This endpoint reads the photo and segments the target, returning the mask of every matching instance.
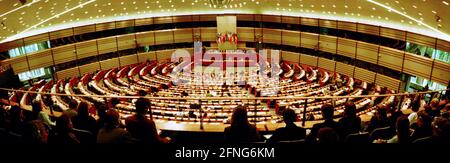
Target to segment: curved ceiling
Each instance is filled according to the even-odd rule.
[[[208,14],[238,13],[255,14],[263,14],[297,16],[327,19],[357,22],[382,26],[414,32],[450,41],[450,0],[231,0],[227,6],[218,7],[210,4],[210,0],[89,0],[0,0],[0,42],[8,41],[50,31],[89,24],[137,18],[177,15]],[[26,1],[23,5],[20,1]]]

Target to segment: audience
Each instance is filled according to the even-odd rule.
[[[101,105],[100,104],[98,108],[97,106],[97,113],[98,117],[97,122],[97,131],[104,126],[105,122],[105,119],[106,113],[108,109],[108,107],[104,104]]]
[[[396,128],[396,135],[390,139],[388,140],[384,140],[380,139],[376,140],[375,139],[376,143],[394,143],[403,144],[407,144],[411,142],[411,138],[410,135],[411,133],[409,125],[409,121],[406,116],[402,116],[397,119]]]
[[[433,132],[432,129],[432,120],[431,116],[423,110],[422,110],[418,112],[418,119],[414,128],[413,128],[414,130],[411,136],[411,140],[413,140],[413,141],[417,139],[426,137],[431,136]]]
[[[78,112],[77,114],[77,110],[78,102],[76,100],[72,99],[72,101],[71,99],[68,105],[69,108],[68,109],[63,111],[63,113],[67,115],[68,117],[72,119],[73,117],[77,116]]]
[[[434,121],[432,125],[433,132],[432,136],[427,137],[418,139],[413,142],[413,143],[422,144],[449,144],[450,142],[450,122],[448,118],[438,117],[434,120]]]
[[[119,113],[115,110],[113,109],[109,109],[106,113],[105,118],[105,122],[104,127],[101,128],[98,133],[97,138],[97,143],[104,144],[117,144],[132,143],[133,140],[131,136],[125,129],[121,128],[118,127],[120,122],[119,121],[120,117]]]
[[[329,104],[325,104],[321,106],[321,110],[323,118],[324,118],[324,122],[320,123],[314,124],[311,130],[311,132],[307,137],[307,141],[313,143],[314,143],[318,140],[316,140],[318,132],[321,128],[327,127],[332,128],[335,132],[339,134],[341,129],[340,124],[333,119],[334,113],[334,108]]]
[[[146,99],[140,98],[135,102],[136,112],[137,113],[132,116],[128,117],[125,121],[127,131],[136,139],[140,142],[143,143],[168,143],[170,139],[168,138],[161,138],[157,132],[156,126],[154,122],[146,117],[150,104],[148,100]]]
[[[416,100],[412,102],[411,105],[411,110],[414,112],[410,113],[410,115],[408,117],[409,121],[411,125],[417,122],[417,118],[418,118],[417,112],[418,112],[420,108],[420,104],[419,100]]]
[[[231,124],[229,127],[226,127],[224,133],[226,142],[242,143],[247,142],[254,142],[261,141],[261,136],[258,131],[256,127],[256,126],[250,124],[249,120],[248,122],[247,108],[243,106],[238,106],[234,111],[232,115]]]
[[[381,128],[390,126],[389,120],[388,118],[386,109],[382,107],[377,106],[377,109],[374,116],[372,116],[367,128],[368,133],[369,132],[373,132],[372,131],[377,128]]]
[[[294,110],[290,109],[287,109],[283,111],[283,119],[286,125],[286,127],[279,128],[277,129],[269,140],[269,142],[284,141],[295,140],[299,140],[304,139],[306,134],[306,130],[302,127],[298,127],[294,122],[297,120],[297,116]]]
[[[19,106],[12,106],[10,110],[9,111],[9,117],[7,120],[6,125],[6,129],[11,132],[21,135],[25,134],[24,133],[25,123],[23,112],[23,108],[22,110]]]
[[[335,144],[339,142],[339,136],[337,132],[332,128],[328,127],[322,127],[324,128],[320,128],[317,135],[317,143],[320,144]]]
[[[358,133],[361,129],[361,118],[356,115],[356,107],[354,103],[352,102],[346,102],[344,105],[345,108],[343,114],[343,119],[342,117],[339,121],[339,124],[341,128],[341,135],[340,135],[342,139],[340,140],[344,140],[348,134]]]
[[[55,126],[55,122],[52,121],[47,113],[43,110],[42,109],[42,105],[41,101],[35,100],[33,100],[32,105],[32,109],[33,115],[38,116],[34,118],[36,118],[42,120],[43,123],[45,123],[50,126]]]
[[[91,116],[89,114],[89,104],[85,102],[79,102],[77,110],[78,110],[78,114],[74,117],[73,118],[72,117],[73,127],[77,129],[84,130],[91,132],[92,134],[96,134],[97,132],[97,123],[95,119]]]
[[[69,115],[64,114],[58,118],[56,122],[56,125],[52,133],[49,138],[49,143],[60,144],[79,144],[80,142],[73,132],[72,133],[73,126],[70,118]]]

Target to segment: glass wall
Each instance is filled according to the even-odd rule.
[[[406,45],[406,51],[411,53],[427,57],[428,58],[437,59],[435,60],[441,61],[446,63],[450,63],[450,61],[449,52],[447,52],[428,47],[422,45],[418,45],[413,43],[407,42]]]
[[[24,55],[38,51],[46,49],[48,49],[52,46],[50,46],[50,41],[44,41],[46,42],[37,43],[24,46],[9,50],[9,57],[12,58]]]

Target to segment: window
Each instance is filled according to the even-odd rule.
[[[33,70],[26,72],[20,73],[18,74],[20,82],[21,81],[25,81],[36,78],[41,77],[45,75],[45,71],[44,68],[40,68],[38,69]]]
[[[10,58],[12,58],[24,55],[38,51],[50,48],[50,43],[49,41],[45,41],[45,42],[38,43],[24,46],[9,50],[9,54]]]

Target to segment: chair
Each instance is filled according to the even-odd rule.
[[[96,141],[96,136],[92,133],[89,131],[77,129],[73,128],[73,131],[76,136],[82,145],[83,144],[94,144]]]
[[[392,127],[388,126],[388,127],[379,128],[375,129],[370,133],[369,137],[369,141],[371,142],[378,139],[389,139],[393,137],[395,135],[395,131]]]
[[[345,138],[344,143],[349,144],[368,144],[369,142],[369,133],[367,132],[363,132],[365,133],[358,133],[350,134]]]

